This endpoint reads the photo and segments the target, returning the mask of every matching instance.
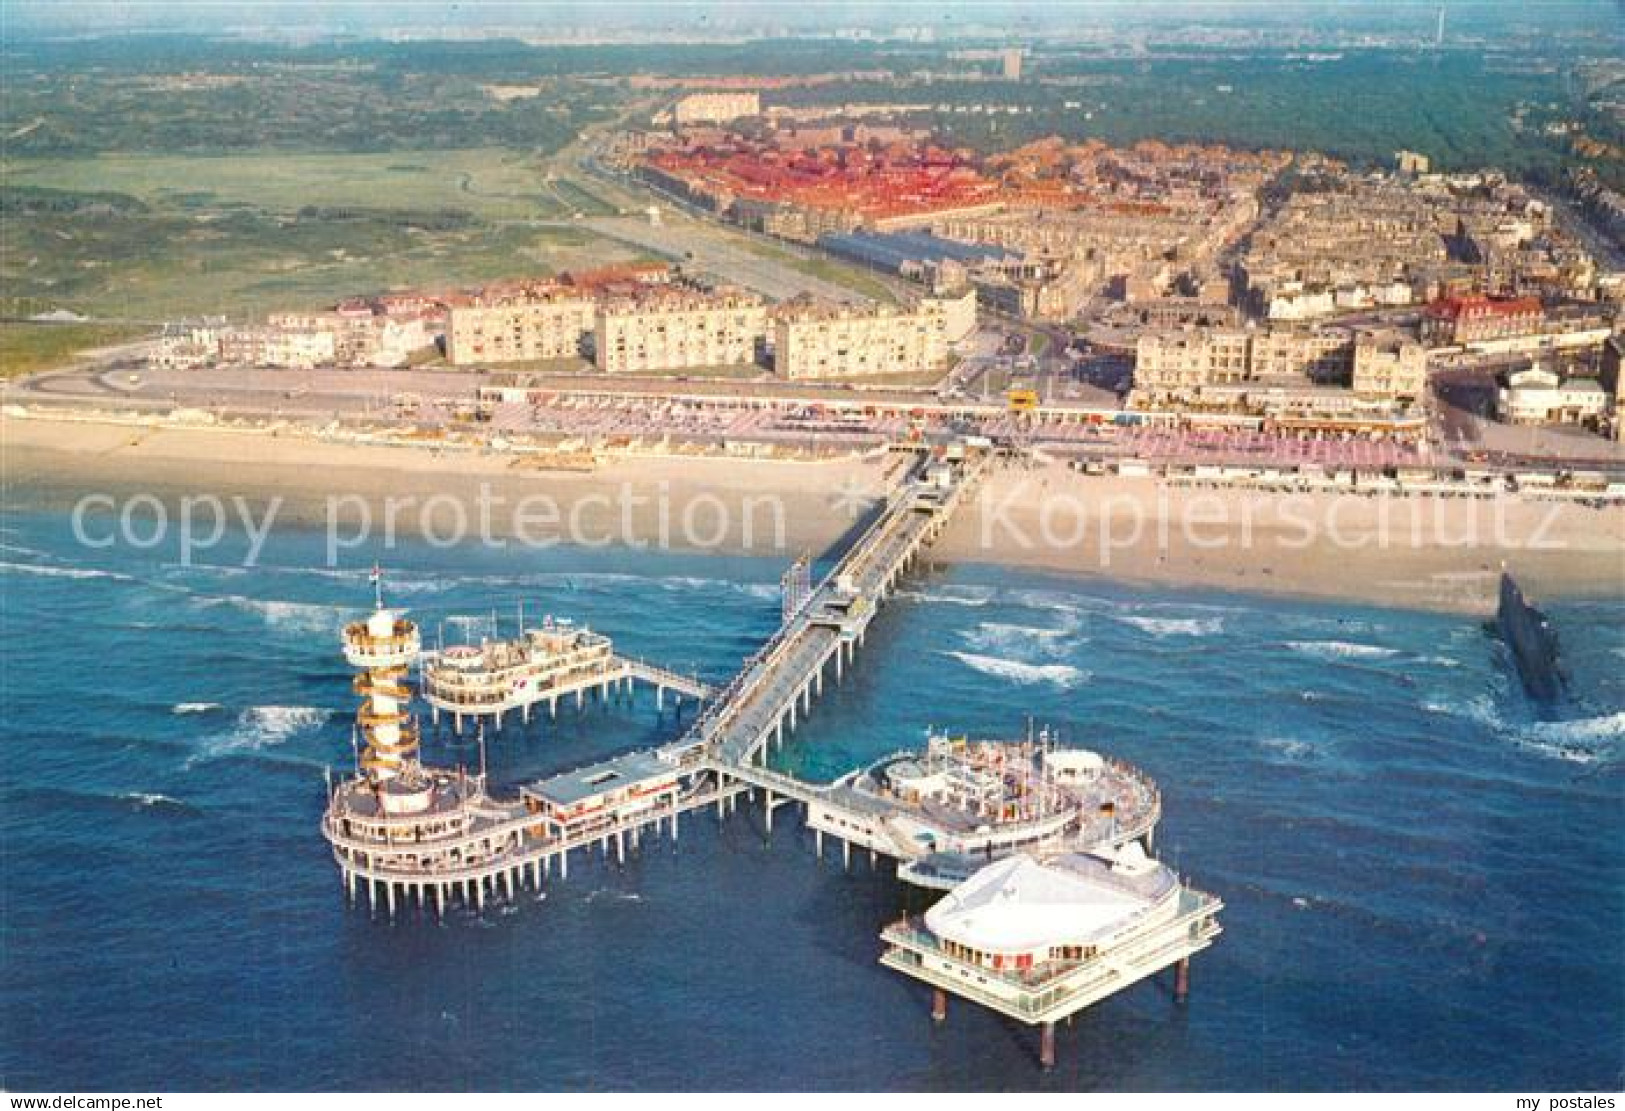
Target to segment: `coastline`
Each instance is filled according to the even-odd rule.
[[[241,499],[261,515],[275,498],[275,524],[323,528],[346,543],[367,530],[437,537],[476,533],[528,542],[648,546],[789,558],[826,550],[850,531],[901,464],[898,456],[789,461],[711,456],[616,457],[589,471],[520,467],[512,454],[329,442],[302,434],[0,416],[0,467],[6,505],[68,510],[87,493],[119,500],[146,493],[172,508],[188,498]],[[932,553],[935,560],[989,563],[1138,586],[1212,589],[1436,611],[1490,614],[1503,561],[1538,599],[1618,597],[1625,587],[1625,514],[1581,505],[1507,497],[1485,500],[1175,487],[1149,478],[1086,476],[1058,465],[1000,471],[969,501]]]

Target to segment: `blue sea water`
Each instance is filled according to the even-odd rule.
[[[1165,793],[1160,853],[1227,903],[1220,942],[1195,960],[1187,1005],[1151,981],[1100,1004],[1059,1032],[1059,1068],[1040,1074],[1032,1032],[962,1002],[934,1029],[924,989],[876,965],[878,930],[912,899],[886,871],[815,860],[809,835],[782,814],[769,841],[757,811],[688,819],[680,843],[650,842],[623,867],[579,858],[568,880],[482,912],[384,920],[347,905],[318,828],[325,766],[349,762],[351,694],[335,634],[370,601],[365,569],[324,569],[320,537],[292,530],[275,534],[259,568],[174,566],[157,553],[77,548],[62,515],[18,510],[6,515],[0,550],[0,861],[0,1082],[8,1089],[161,1089],[1566,1089],[1620,1086],[1625,1077],[1625,601],[1551,605],[1574,677],[1572,702],[1544,721],[1521,699],[1498,644],[1471,618],[1192,592],[1146,591],[984,567],[948,567],[917,577],[877,621],[857,673],[827,692],[783,754],[790,768],[822,778],[921,739],[928,724],[992,736],[1022,733],[1028,717],[1148,769]],[[435,637],[477,636],[482,621],[511,629],[517,604],[593,623],[634,652],[720,680],[775,627],[778,561],[620,551],[502,552],[406,545],[386,557],[388,591]],[[665,738],[673,727],[642,697],[492,738],[492,777],[508,783]],[[474,762],[472,745],[433,738],[430,758]]]

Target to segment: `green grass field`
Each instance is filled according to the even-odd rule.
[[[14,377],[66,364],[83,351],[133,340],[152,333],[150,329],[129,326],[69,324],[8,324],[0,324],[0,377]]]
[[[442,152],[208,156],[110,156],[6,160],[2,170],[6,250],[0,257],[0,276],[8,297],[99,318],[154,321],[209,314],[243,318],[273,310],[321,307],[343,296],[392,288],[461,286],[522,274],[542,274],[638,257],[570,222],[561,197],[544,183],[535,157],[493,149]]]
[[[565,218],[569,213],[541,182],[538,160],[529,155],[496,149],[433,152],[262,154],[207,156],[114,154],[91,157],[7,159],[3,170],[6,185],[39,186],[71,191],[123,193],[153,205],[170,205],[191,209],[246,205],[272,212],[294,212],[307,207],[425,210],[461,209],[483,220],[524,220]]]

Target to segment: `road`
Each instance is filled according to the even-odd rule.
[[[672,216],[655,226],[647,220],[628,217],[604,217],[575,222],[599,235],[665,257],[692,271],[706,271],[734,284],[746,287],[774,300],[786,300],[804,293],[831,300],[850,301],[858,295],[850,288],[817,277],[732,241],[721,231],[680,216]]]

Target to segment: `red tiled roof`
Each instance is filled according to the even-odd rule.
[[[1480,295],[1476,296],[1454,296],[1435,301],[1427,307],[1427,315],[1437,319],[1452,320],[1481,318],[1493,316],[1539,315],[1544,309],[1538,298],[1497,299]]]

